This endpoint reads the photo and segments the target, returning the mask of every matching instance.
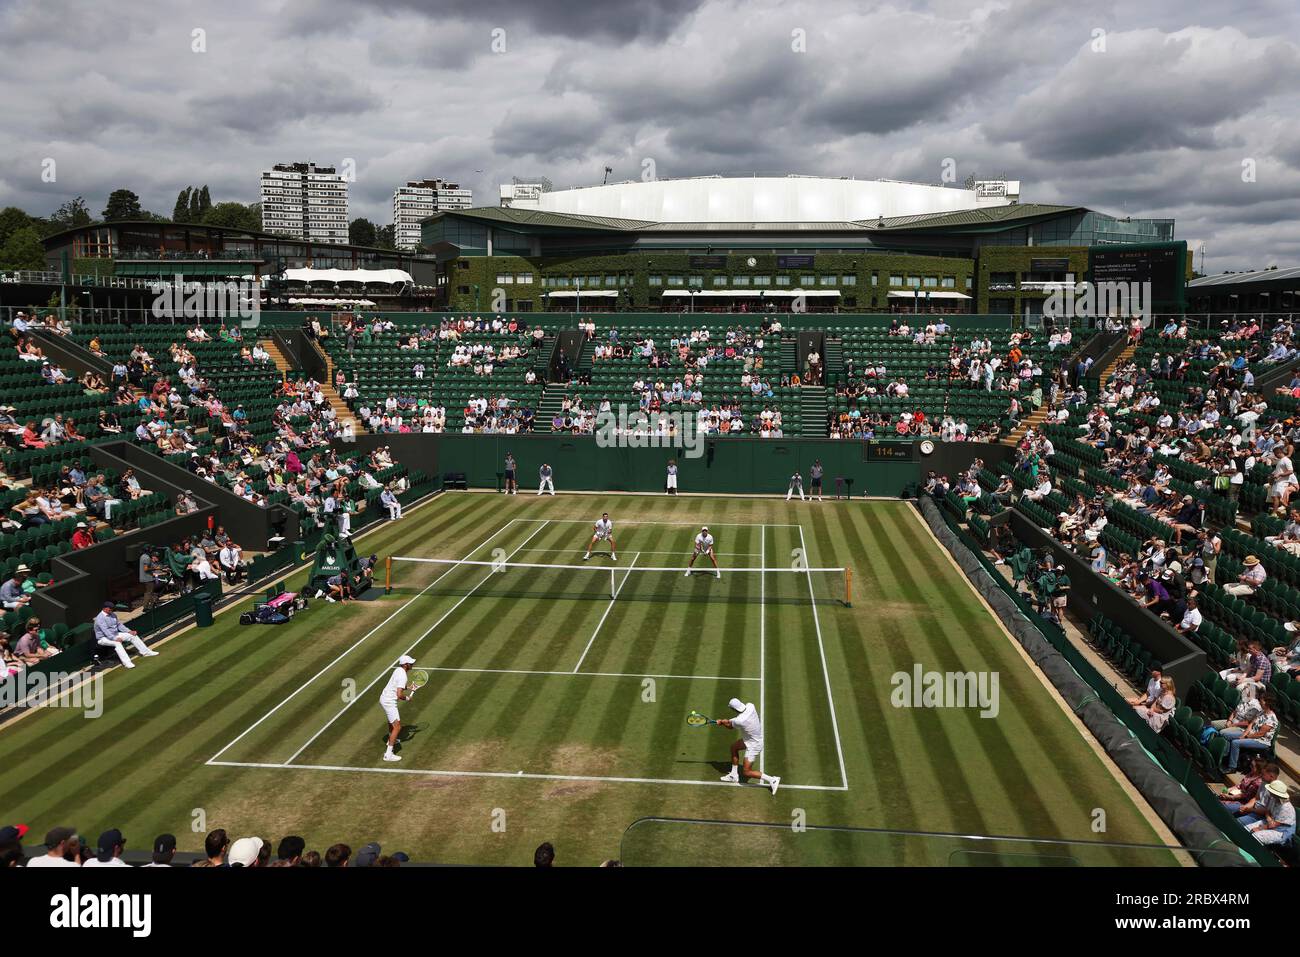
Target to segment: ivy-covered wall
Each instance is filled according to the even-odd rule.
[[[532,300],[534,312],[545,309],[545,294],[555,288],[545,284],[544,279],[583,277],[585,290],[587,276],[601,276],[600,290],[613,289],[620,291],[619,308],[627,308],[626,290],[630,290],[634,308],[657,308],[669,276],[702,276],[704,290],[714,289],[714,276],[727,276],[726,288],[736,288],[730,279],[736,276],[767,276],[771,288],[777,275],[791,276],[790,288],[802,286],[803,276],[835,276],[834,285],[816,284],[807,288],[840,291],[842,307],[857,311],[887,311],[890,276],[952,278],[955,283],[946,290],[974,295],[965,282],[975,274],[974,263],[967,258],[869,252],[817,254],[812,268],[777,268],[777,254],[740,252],[726,255],[725,267],[709,268],[691,265],[691,254],[668,251],[649,251],[637,253],[562,257],[535,257],[512,255],[465,257],[447,263],[448,304],[451,309],[490,309],[498,275],[532,273],[533,283],[501,285],[508,301]],[[604,276],[627,274],[627,285],[608,286],[603,283]],[[649,276],[664,277],[665,285],[651,287]],[[844,276],[853,277],[854,282],[844,282]],[[933,291],[945,291],[941,284]]]
[[[1087,278],[1088,262],[1088,248],[1073,246],[983,246],[979,253],[977,278],[975,284],[976,299],[973,312],[984,313],[990,311],[990,300],[1010,299],[1014,302],[1013,314],[1020,315],[1022,311],[1022,300],[1042,300],[1046,294],[1042,292],[1011,290],[989,290],[990,278],[993,274],[1014,273],[1016,287],[1031,270],[1031,261],[1037,259],[1068,259],[1076,280],[1082,281]]]

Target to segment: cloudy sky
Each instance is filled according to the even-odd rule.
[[[207,183],[215,200],[257,201],[258,171],[278,161],[355,162],[350,214],[389,223],[393,188],[411,178],[442,177],[474,188],[476,205],[495,205],[501,182],[545,175],[559,187],[597,183],[610,165],[615,180],[640,178],[649,160],[658,176],[784,172],[939,182],[949,157],[961,181],[971,173],[1022,180],[1022,201],[1081,204],[1117,215],[1174,217],[1178,237],[1206,250],[1206,271],[1300,264],[1300,18],[1295,0],[1192,0],[1110,3],[1010,0],[982,4],[840,0],[644,0],[582,4],[567,0],[309,0],[274,2],[0,0],[0,87],[0,203],[43,215],[80,194],[97,215],[112,188],[130,187],[152,211],[169,215],[179,188]],[[41,178],[53,159],[54,182]]]

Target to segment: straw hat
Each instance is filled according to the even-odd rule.
[[[1259,564],[1259,558],[1253,555],[1249,555],[1244,559],[1243,564],[1248,567],[1251,567]]]

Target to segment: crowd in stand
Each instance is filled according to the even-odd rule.
[[[150,861],[142,867],[243,868],[306,867],[344,868],[373,867],[399,867],[410,862],[410,856],[404,851],[385,853],[379,842],[370,841],[355,849],[347,843],[334,843],[322,851],[310,848],[306,839],[298,835],[286,835],[277,842],[255,836],[234,838],[222,827],[206,834],[203,855],[189,864],[176,861],[177,839],[167,832],[155,837],[149,851]],[[25,824],[0,826],[0,869],[16,867],[132,867],[124,858],[128,844],[126,836],[117,828],[106,829],[93,843],[73,827],[55,826],[47,832],[41,845],[43,852],[29,857],[23,852],[23,841],[30,830]],[[534,850],[532,862],[535,867],[547,868],[555,866],[556,852],[551,842],[544,842]],[[619,860],[606,860],[600,867],[620,867]]]
[[[1178,319],[1151,329],[1128,329],[1131,344],[1153,344],[1149,358],[1131,360],[1119,366],[1090,403],[1077,370],[1073,385],[1059,378],[1051,384],[1049,421],[1071,429],[1063,434],[1101,453],[1093,475],[1075,468],[1070,443],[1030,429],[1018,446],[1015,465],[994,491],[980,487],[976,466],[957,483],[936,482],[944,495],[952,489],[969,505],[988,493],[1002,506],[1020,498],[1051,509],[1038,514],[1055,516],[1049,532],[1178,633],[1194,639],[1205,624],[1202,607],[1207,589],[1215,584],[1229,597],[1252,603],[1269,577],[1263,560],[1251,553],[1226,577],[1220,569],[1223,540],[1210,513],[1234,515],[1247,480],[1267,477],[1265,508],[1279,530],[1263,539],[1267,546],[1300,556],[1300,509],[1289,508],[1298,484],[1293,459],[1300,420],[1256,388],[1252,366],[1289,361],[1298,355],[1292,324],[1285,322],[1266,328],[1251,318],[1225,323],[1219,336],[1195,335]],[[1300,621],[1285,622],[1288,643],[1274,647],[1256,637],[1238,639],[1235,658],[1217,676],[1237,691],[1231,716],[1208,723],[1202,742],[1217,734],[1226,740],[1222,769],[1231,772],[1249,758],[1247,777],[1224,796],[1225,804],[1263,844],[1288,844],[1294,833],[1296,815],[1270,756],[1280,720],[1270,701],[1274,675],[1280,671],[1300,678]],[[1144,691],[1129,702],[1155,732],[1163,732],[1173,716],[1180,692],[1170,676],[1155,670]],[[1107,529],[1126,514],[1139,522],[1162,522],[1163,533],[1143,535],[1136,549],[1118,549]],[[1300,375],[1277,393],[1300,396]],[[1189,466],[1199,467],[1194,482],[1176,478]],[[1026,572],[1025,579],[1033,591],[1039,569]]]

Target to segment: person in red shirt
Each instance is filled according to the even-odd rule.
[[[74,550],[80,550],[89,547],[94,544],[94,539],[92,534],[86,523],[82,522],[78,522],[74,533],[71,540],[71,545]]]

